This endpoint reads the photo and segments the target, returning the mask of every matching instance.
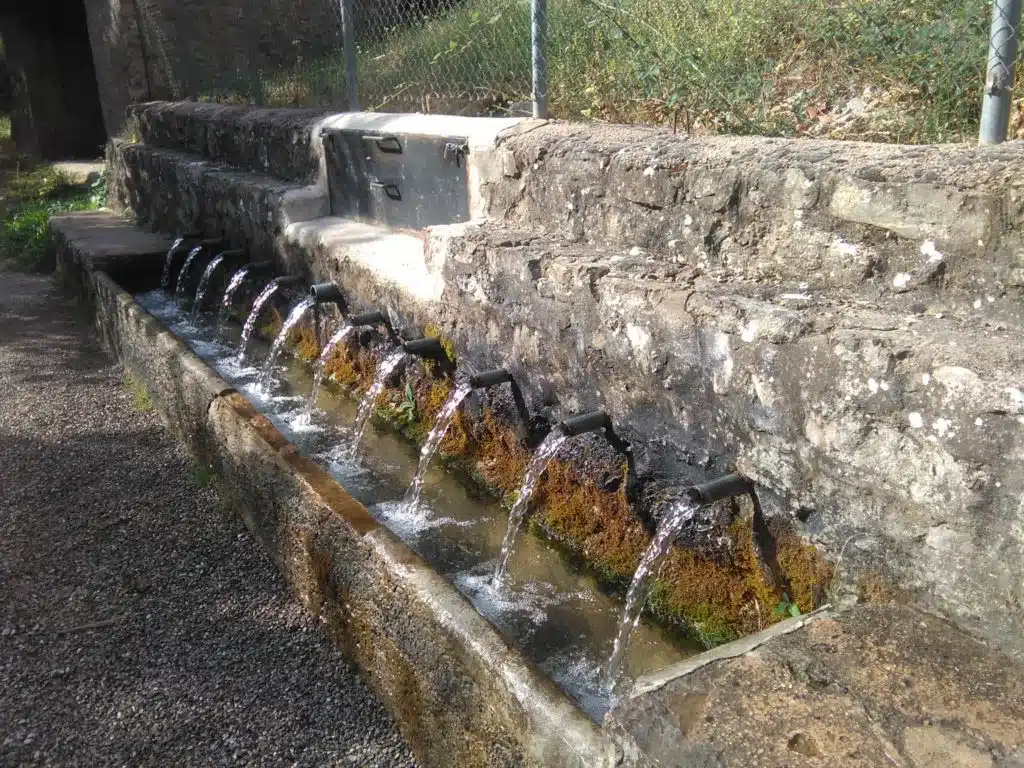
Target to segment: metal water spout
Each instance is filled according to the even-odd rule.
[[[388,318],[381,311],[372,311],[347,317],[348,324],[355,328],[380,326],[384,328],[388,335],[395,344],[401,345],[401,341]]]
[[[275,278],[275,282],[280,289],[294,287],[302,283],[303,279],[297,276],[282,276]]]
[[[747,479],[737,474],[730,474],[705,483],[696,485],[686,490],[686,494],[697,504],[702,506],[733,497],[753,493],[753,484]]]
[[[515,381],[511,373],[504,369],[495,369],[476,374],[471,376],[469,380],[470,386],[474,389],[483,389],[492,387],[507,383],[515,385]]]
[[[318,347],[322,344],[322,336],[321,329],[322,325],[321,314],[323,305],[332,304],[338,307],[338,312],[344,317],[348,312],[347,303],[338,285],[332,281],[311,285],[310,294],[313,301],[313,320],[315,337]]]
[[[590,432],[601,432],[613,449],[625,457],[627,464],[626,499],[632,503],[637,499],[637,477],[634,453],[631,444],[616,433],[610,416],[603,409],[579,415],[561,422],[555,427],[571,438]]]
[[[523,435],[527,437],[530,429],[532,420],[519,384],[508,370],[502,368],[483,372],[470,376],[469,383],[472,389],[485,389],[501,385],[506,383],[510,385],[510,389],[516,409],[522,425]]]
[[[450,374],[454,372],[455,366],[444,347],[439,340],[432,338],[423,338],[402,343],[403,349],[410,355],[433,360],[438,363],[443,371]]]
[[[310,289],[310,294],[314,300],[316,307],[325,304],[335,304],[343,315],[347,314],[347,303],[340,289],[336,283],[332,282],[325,282],[312,285]]]

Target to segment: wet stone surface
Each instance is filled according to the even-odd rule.
[[[613,729],[627,731],[635,747],[644,754],[640,766],[902,766],[906,768],[1007,768],[1018,765],[1024,740],[1024,668],[941,620],[900,605],[864,604],[836,617],[819,619],[792,633],[776,637],[751,652],[707,666],[629,701],[613,714]]]

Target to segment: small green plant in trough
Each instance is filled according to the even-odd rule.
[[[410,425],[417,419],[417,411],[415,395],[410,384],[406,383],[404,395],[404,399],[398,406],[399,417],[405,424]]]
[[[773,614],[777,617],[786,617],[787,615],[795,618],[801,616],[801,611],[798,605],[790,600],[789,595],[784,593],[781,601],[776,606]]]

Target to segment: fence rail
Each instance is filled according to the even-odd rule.
[[[716,0],[302,0],[322,27],[329,18],[335,29],[315,29],[315,47],[301,19],[287,17],[289,4],[272,1],[282,13],[279,22],[296,34],[294,50],[279,63],[244,64],[215,78],[190,78],[192,95],[283,105],[484,115],[529,115],[670,125],[677,131],[811,136],[896,142],[1000,141],[1024,131],[1021,112],[1014,99],[1022,0]],[[242,12],[255,15],[255,0]]]

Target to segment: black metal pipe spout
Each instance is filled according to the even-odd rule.
[[[510,385],[510,390],[517,413],[521,423],[521,436],[528,440],[532,424],[532,419],[518,383],[508,370],[502,368],[483,372],[470,376],[469,383],[474,390],[495,387],[506,383]]]
[[[338,306],[340,313],[347,314],[347,303],[340,289],[336,283],[332,282],[325,282],[312,285],[310,289],[310,294],[317,306],[324,304],[334,304]]]
[[[455,368],[454,364],[450,359],[446,350],[439,340],[432,338],[423,338],[401,343],[403,349],[410,355],[432,360],[439,364],[443,371],[450,374],[454,372]]]
[[[731,474],[692,487],[686,491],[692,500],[702,506],[733,497],[749,494],[753,491],[753,484],[747,479],[737,474]]]
[[[199,253],[205,252],[208,254],[216,254],[225,249],[230,248],[230,244],[224,238],[204,238],[191,241],[191,247],[187,250],[191,252],[195,251]]]
[[[241,258],[246,255],[245,249],[238,249],[229,249],[220,251],[217,256],[229,261],[236,261],[241,262]]]
[[[558,423],[555,428],[558,429],[569,437],[573,437],[588,433],[601,431],[606,439],[613,449],[625,457],[627,465],[626,494],[627,500],[631,503],[635,502],[638,495],[635,459],[631,444],[616,433],[610,416],[603,409],[576,416]]]
[[[570,438],[591,432],[612,429],[612,423],[608,414],[604,410],[600,410],[579,415],[563,421],[558,424],[558,428]]]
[[[202,233],[194,232],[190,232],[178,236],[172,245],[171,250],[177,253],[190,250],[198,243],[202,241],[203,237]]]
[[[248,264],[242,265],[248,268],[250,275],[256,273],[272,271],[275,269],[275,265],[273,261],[265,260],[250,262]]]
[[[281,276],[276,278],[275,277],[275,282],[279,288],[289,288],[294,287],[302,283],[303,279],[297,276]]]
[[[384,328],[388,335],[395,344],[401,345],[402,343],[388,318],[380,311],[376,310],[347,317],[347,323],[355,328],[375,326],[380,326]]]
[[[495,369],[476,374],[470,377],[469,381],[470,385],[473,389],[483,389],[488,388],[506,383],[515,383],[512,375],[505,369]]]

